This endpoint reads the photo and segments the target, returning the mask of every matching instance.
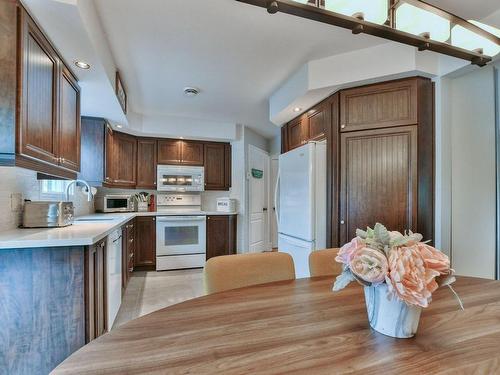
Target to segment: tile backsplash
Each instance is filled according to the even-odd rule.
[[[22,203],[26,199],[35,201],[46,200],[65,200],[65,194],[61,194],[53,195],[49,198],[43,196],[40,191],[40,183],[37,179],[37,173],[33,171],[16,167],[0,167],[0,207],[5,207],[0,216],[0,232],[17,228],[21,224],[22,212],[22,206],[17,206],[16,202],[20,200]],[[75,215],[86,215],[94,212],[93,202],[87,202],[87,194],[83,193],[80,187],[77,187],[75,195],[71,197],[75,208]]]

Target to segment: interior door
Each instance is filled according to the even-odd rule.
[[[254,146],[249,146],[248,152],[249,194],[249,208],[248,212],[249,218],[249,252],[260,252],[270,250],[268,222],[269,222],[268,212],[269,201],[268,188],[268,176],[270,159],[268,153]]]
[[[356,228],[373,227],[375,223],[379,222],[387,226],[389,230],[403,231],[409,229],[416,231],[417,223],[417,126],[406,126],[404,127],[343,133],[341,139],[340,233],[341,246],[356,236]]]

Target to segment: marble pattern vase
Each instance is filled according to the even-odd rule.
[[[371,327],[375,330],[387,336],[398,338],[409,338],[414,336],[418,327],[421,311],[421,307],[411,306],[396,298],[387,299],[387,284],[382,284],[378,286],[364,286],[365,299],[367,308],[368,318]]]

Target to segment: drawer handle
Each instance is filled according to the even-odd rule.
[[[132,237],[130,240],[129,238],[129,243],[133,243],[134,239]]]
[[[133,268],[129,268],[128,270],[130,273],[133,272]]]
[[[129,259],[131,259],[135,256],[134,255],[132,252],[129,256]]]

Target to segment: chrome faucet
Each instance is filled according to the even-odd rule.
[[[80,180],[76,179],[78,180],[74,180],[69,183],[66,188],[66,201],[70,201],[69,194],[70,196],[69,192],[72,185],[74,184],[75,186],[76,187],[78,183],[84,184],[87,190],[87,196],[88,202],[91,202],[93,198],[93,197],[90,185],[85,181],[84,180]]]

